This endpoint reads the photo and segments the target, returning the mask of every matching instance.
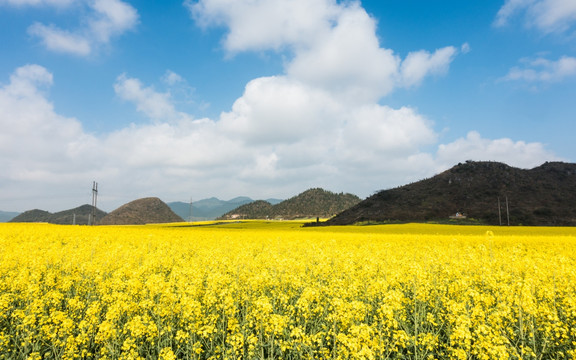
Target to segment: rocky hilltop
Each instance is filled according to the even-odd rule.
[[[576,226],[576,163],[549,162],[530,170],[518,169],[499,162],[481,162],[467,161],[433,177],[400,187],[379,192],[327,221],[326,225],[343,225],[364,222],[408,222],[447,221],[452,217],[451,221],[459,221],[465,219],[484,224],[537,225],[563,225]]]
[[[173,212],[163,201],[156,197],[149,197],[135,200],[122,206],[106,215],[99,223],[101,225],[135,225],[157,223],[184,222],[184,220]]]
[[[298,195],[274,205],[266,201],[261,200],[243,205],[223,215],[220,219],[232,219],[236,218],[249,219],[273,219],[277,218],[288,219],[326,217],[330,217],[358,203],[361,199],[355,195],[342,193],[335,193],[319,188],[314,188],[305,191]]]

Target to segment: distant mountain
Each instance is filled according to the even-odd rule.
[[[314,188],[306,191],[296,196],[273,205],[266,201],[256,201],[239,207],[223,215],[221,219],[241,218],[250,219],[280,218],[287,219],[305,218],[328,217],[332,216],[360,202],[360,198],[355,195],[342,193],[338,194],[318,188]]]
[[[0,211],[0,223],[4,222],[8,222],[12,219],[20,214],[21,213],[16,212],[12,212]]]
[[[254,202],[250,197],[239,197],[226,201],[220,200],[214,197],[205,199],[192,202],[192,221],[207,220],[213,220],[231,210],[247,203]],[[190,203],[182,202],[171,202],[166,204],[178,215],[187,221],[190,220]]]
[[[51,213],[47,211],[35,209],[24,212],[11,219],[10,222],[44,222],[56,224],[68,224],[85,225],[89,223],[94,223],[93,219],[91,219],[93,206],[89,205],[83,205],[76,208],[55,213]],[[95,209],[96,222],[103,218],[107,214],[99,209]]]
[[[481,162],[467,161],[433,177],[393,189],[381,191],[327,221],[326,225],[343,225],[361,222],[393,222],[460,221],[464,216],[455,217],[456,212],[479,223],[496,225],[507,224],[509,219],[511,225],[565,225],[576,226],[576,163],[549,162],[530,170],[518,169],[499,162]],[[448,219],[452,214],[453,220]]]
[[[111,212],[102,219],[99,223],[101,225],[135,225],[155,223],[183,222],[183,219],[172,211],[169,206],[156,197],[150,197],[132,201]]]

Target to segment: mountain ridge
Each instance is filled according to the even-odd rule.
[[[94,223],[106,216],[106,212],[93,207],[94,206],[86,204],[75,208],[54,213],[42,210],[36,209],[26,211],[16,216],[7,222],[44,222],[64,225],[68,224],[85,225]],[[94,208],[95,220],[92,218],[93,210]]]
[[[428,222],[447,221],[457,213],[462,214],[481,224],[498,225],[502,224],[521,225],[576,226],[576,164],[559,162],[547,162],[535,168],[526,170],[517,168],[498,162],[467,161],[459,164],[433,177],[395,188],[381,191],[328,220],[325,225],[346,225],[365,222]]]
[[[346,193],[335,193],[319,188],[311,188],[295,196],[276,204],[272,204],[266,201],[261,200],[243,205],[221,216],[219,219],[231,219],[235,218],[250,219],[271,219],[278,218],[287,219],[325,217],[330,217],[359,202],[361,199],[355,195]]]
[[[108,214],[97,223],[100,225],[139,225],[155,223],[162,223],[183,222],[183,219],[172,211],[163,201],[156,197],[149,197],[135,200],[121,206]]]

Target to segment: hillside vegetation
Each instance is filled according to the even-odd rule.
[[[163,201],[156,197],[149,197],[136,200],[121,206],[121,207],[111,212],[98,223],[101,225],[135,225],[155,223],[159,223],[182,222],[183,220],[180,216],[176,215]]]
[[[232,219],[236,218],[249,219],[274,219],[278,218],[287,219],[310,218],[321,217],[330,217],[358,203],[361,199],[355,195],[346,193],[335,193],[319,188],[312,188],[298,195],[274,205],[262,200],[243,205],[223,215],[220,219]]]
[[[457,213],[466,215],[466,221],[496,225],[565,225],[576,226],[576,163],[549,162],[530,170],[518,169],[499,162],[477,162],[469,161],[458,165],[434,177],[396,188],[381,191],[327,221],[326,225],[342,225],[363,222],[393,222],[462,221],[448,218]]]
[[[51,213],[47,211],[37,209],[26,211],[11,219],[10,222],[45,222],[55,224],[67,224],[86,225],[90,223],[94,223],[94,219],[91,218],[94,207],[86,204],[76,208],[55,213]],[[95,213],[96,222],[105,217],[107,213],[96,208]]]

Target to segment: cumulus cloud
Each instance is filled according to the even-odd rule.
[[[523,67],[513,67],[503,79],[509,81],[524,81],[534,83],[544,83],[559,82],[576,75],[576,58],[573,57],[563,56],[555,61],[549,60],[541,57],[533,59],[522,59]]]
[[[94,12],[92,17],[89,21],[89,35],[93,38],[95,42],[102,43],[108,43],[111,37],[122,33],[135,27],[138,20],[138,12],[129,4],[119,0],[95,0],[89,4]]]
[[[40,23],[36,23],[28,28],[28,33],[34,36],[41,38],[44,44],[49,50],[68,53],[81,56],[89,55],[92,49],[89,41],[83,36],[71,33],[65,30],[62,30],[52,25],[48,26]]]
[[[333,0],[310,1],[306,0],[240,1],[218,0],[202,0],[197,2],[187,1],[186,4],[196,22],[203,26],[225,26],[228,30],[224,43],[225,49],[231,53],[242,51],[286,50],[292,55],[285,63],[286,75],[305,84],[330,92],[341,101],[356,103],[372,103],[399,87],[417,86],[427,75],[438,75],[446,73],[458,50],[451,46],[438,49],[432,54],[424,50],[411,53],[403,60],[391,50],[381,46],[376,33],[376,21],[356,2],[337,3]]]
[[[0,165],[3,170],[0,175],[0,194],[6,207],[10,198],[19,206],[42,206],[43,202],[52,203],[54,198],[64,205],[68,196],[72,196],[70,206],[78,206],[78,189],[96,179],[105,187],[111,202],[115,196],[121,201],[132,200],[136,197],[188,192],[192,182],[202,185],[205,191],[216,193],[217,189],[225,186],[222,181],[233,178],[256,159],[257,152],[245,150],[237,140],[221,135],[214,121],[206,119],[193,120],[189,115],[178,118],[176,122],[156,121],[157,113],[147,108],[141,110],[153,121],[139,125],[134,125],[97,137],[85,132],[78,120],[57,114],[48,98],[49,89],[53,82],[53,75],[40,65],[26,65],[15,70],[8,83],[0,88],[0,128]],[[171,110],[175,108],[172,103],[150,87],[143,86],[138,80],[121,76],[118,81],[119,96],[131,96],[133,102],[157,99]],[[155,193],[151,188],[163,188],[162,194]],[[107,206],[121,205],[117,202]],[[181,115],[175,110],[172,114]],[[19,207],[14,210],[27,210]],[[47,192],[47,185],[52,189]]]
[[[576,3],[572,0],[507,0],[498,12],[494,24],[496,26],[504,26],[508,24],[511,18],[520,13],[524,15],[526,25],[530,27],[534,27],[545,33],[560,33],[565,32],[572,28],[576,22]]]
[[[70,172],[69,164],[73,163],[78,168],[74,171],[80,171],[85,168],[76,157],[76,151],[82,144],[86,144],[94,140],[83,132],[81,124],[75,119],[62,116],[56,113],[53,106],[47,99],[44,92],[53,83],[52,74],[39,65],[27,65],[17,69],[11,76],[8,84],[0,88],[0,126],[2,130],[0,137],[0,163],[3,170],[0,182],[36,181],[37,180],[51,182],[60,177],[65,178]]]
[[[451,46],[436,50],[433,54],[423,50],[409,53],[405,60],[402,62],[401,71],[402,78],[405,86],[410,86],[419,85],[424,77],[428,74],[437,75],[445,74],[448,70],[449,65],[457,53],[457,49]]]
[[[121,74],[117,79],[114,85],[114,89],[117,95],[122,99],[134,103],[138,111],[142,113],[149,118],[156,122],[160,122],[167,121],[172,122],[186,119],[190,116],[176,110],[172,102],[170,93],[161,93],[156,91],[151,87],[145,87],[138,79],[126,77],[126,74]]]
[[[514,141],[508,138],[494,139],[490,139],[482,138],[478,132],[474,131],[470,131],[465,138],[460,138],[451,143],[439,145],[437,156],[438,164],[446,167],[462,161],[469,160],[500,161],[512,166],[524,168],[531,168],[540,165],[546,161],[555,160],[559,160],[557,156],[545,149],[544,145],[538,142],[532,143],[527,143],[523,141]]]
[[[170,70],[167,70],[162,78],[162,81],[171,86],[179,83],[183,83],[184,79],[178,74]]]
[[[293,60],[287,64],[287,74],[296,79],[339,95],[343,99],[354,101],[374,102],[379,98],[389,93],[396,85],[400,60],[391,50],[380,47],[375,32],[375,23],[364,10],[358,7],[347,8],[341,12],[334,26],[321,37],[310,47],[300,49],[296,52]]]
[[[280,143],[293,142],[304,137],[308,134],[323,131],[336,124],[332,122],[339,106],[328,94],[322,91],[308,86],[301,82],[282,76],[258,78],[249,82],[242,97],[235,101],[231,111],[222,114],[220,124],[222,130],[243,139],[248,143]]]
[[[190,193],[233,197],[242,194],[265,197],[291,196],[309,187],[320,186],[336,191],[349,191],[365,196],[376,190],[420,179],[461,161],[471,159],[504,161],[517,166],[530,166],[555,158],[541,144],[518,142],[507,139],[490,140],[473,133],[450,144],[439,145],[437,152],[426,152],[422,149],[436,146],[438,139],[431,121],[407,106],[397,109],[377,104],[350,106],[337,101],[328,93],[284,76],[260,78],[252,81],[230,111],[222,113],[219,119],[197,119],[177,109],[170,96],[125,75],[120,75],[114,85],[118,97],[133,103],[150,121],[129,126],[97,137],[86,133],[78,120],[57,114],[47,96],[54,77],[48,70],[38,65],[27,65],[15,70],[7,84],[0,88],[0,126],[4,129],[0,136],[0,165],[4,170],[0,176],[0,195],[7,201],[11,199],[21,206],[42,206],[41,196],[46,190],[46,184],[51,184],[53,196],[63,208],[78,205],[78,194],[85,190],[87,203],[92,180],[97,179],[102,189],[101,203],[107,211],[137,197],[158,196],[168,200],[178,199]],[[31,197],[29,204],[22,200]]]
[[[341,6],[337,5],[335,0],[319,0],[315,1],[301,0],[288,1],[284,0],[262,0],[250,1],[218,0],[198,1],[186,0],[185,5],[197,23],[205,28],[214,25],[229,27],[229,31],[224,40],[224,46],[228,51],[233,53],[241,51],[254,50],[280,49],[287,46],[298,47],[317,41],[315,37],[320,37],[330,29],[335,19],[342,11]]]
[[[113,36],[118,36],[129,30],[133,29],[138,23],[138,13],[131,5],[120,0],[87,0],[80,3],[89,9],[87,16],[80,19],[82,26],[72,31],[60,28],[53,24],[47,25],[36,22],[27,29],[29,34],[40,39],[44,46],[50,50],[80,56],[86,56],[94,52],[97,47],[108,44]],[[9,5],[46,6],[69,7],[75,2],[67,0],[26,0],[22,2],[10,0],[3,1]]]

